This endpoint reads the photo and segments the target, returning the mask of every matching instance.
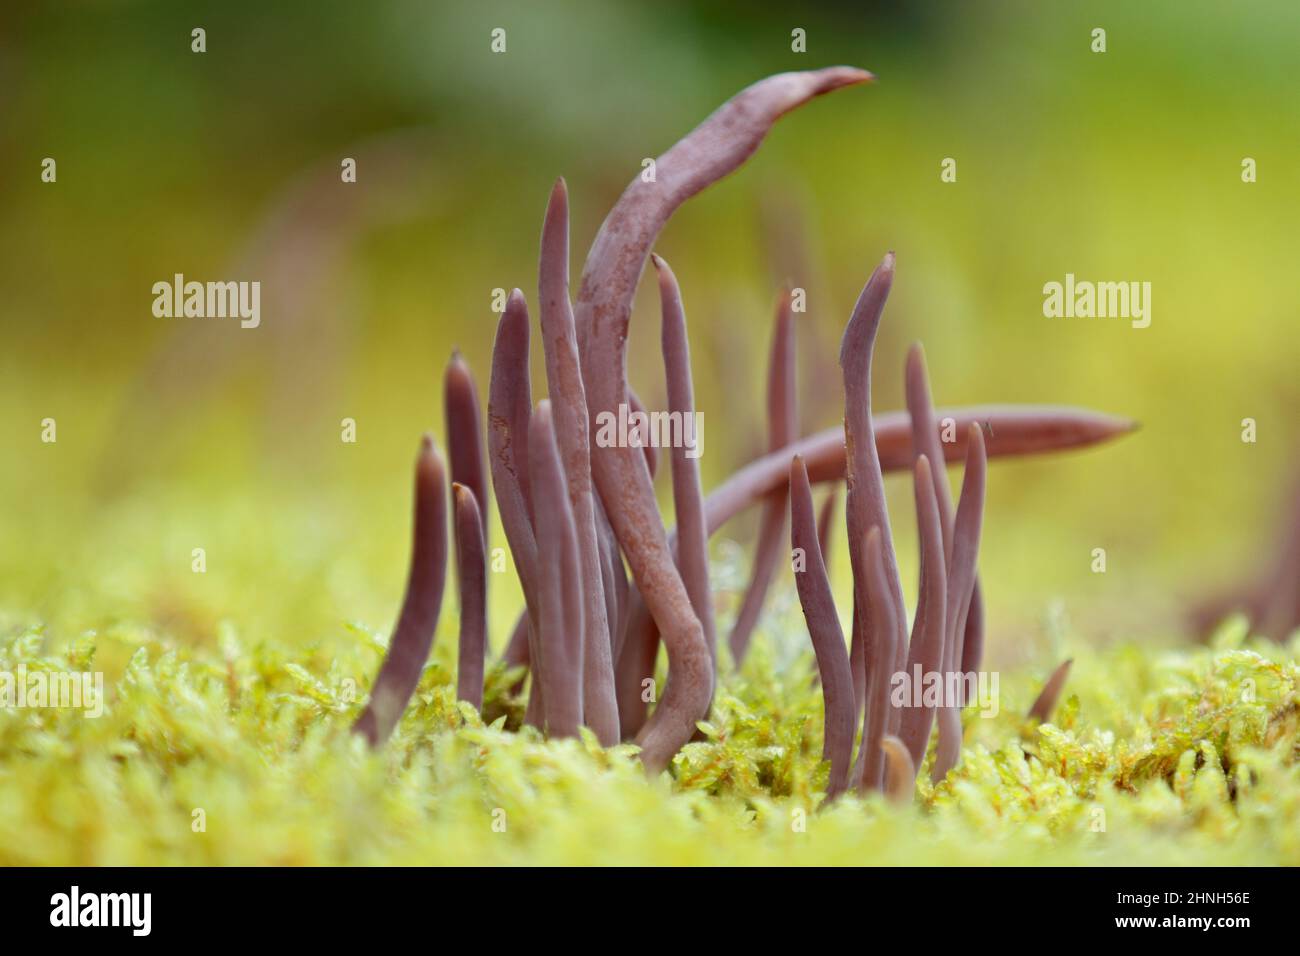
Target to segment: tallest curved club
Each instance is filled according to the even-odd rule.
[[[633,296],[652,244],[672,213],[686,200],[736,169],[755,151],[776,119],[818,95],[874,79],[868,72],[843,66],[816,71],[779,74],[755,83],[735,96],[655,161],[655,182],[634,179],[607,216],[588,254],[576,303],[575,318],[592,428],[601,412],[617,414],[619,405],[627,401],[626,342]],[[669,678],[658,707],[638,738],[647,770],[658,773],[693,735],[696,721],[705,716],[712,692],[712,663],[699,623],[674,562],[640,449],[599,446],[592,441],[592,469],[596,487],[640,591],[662,635],[669,657]]]

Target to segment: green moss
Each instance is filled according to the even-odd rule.
[[[412,704],[388,747],[372,755],[348,730],[366,696],[355,675],[374,674],[385,642],[356,628],[329,647],[243,646],[227,626],[215,651],[181,649],[156,636],[127,629],[77,639],[55,654],[40,629],[25,630],[0,643],[0,670],[79,671],[94,668],[97,653],[127,658],[109,683],[106,713],[94,720],[73,709],[0,710],[0,864],[839,863],[1300,863],[1300,715],[1296,649],[1250,641],[1234,622],[1208,647],[1151,653],[1133,645],[1079,652],[1054,724],[1030,727],[1022,717],[1050,666],[1001,674],[1001,713],[989,720],[968,709],[962,765],[936,787],[923,772],[914,807],[851,798],[820,808],[827,770],[821,762],[821,699],[809,653],[777,665],[769,648],[758,648],[741,675],[723,681],[712,719],[662,778],[647,781],[631,745],[603,752],[590,737],[550,743],[518,725],[523,706],[508,693],[515,674],[490,673],[484,720],[454,697],[453,641],[441,640]]]

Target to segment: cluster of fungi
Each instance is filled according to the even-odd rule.
[[[657,160],[654,182],[635,178],[605,219],[587,258],[575,302],[569,299],[568,193],[561,179],[550,195],[539,247],[539,313],[548,398],[533,405],[529,367],[530,319],[523,293],[512,292],[496,330],[484,437],[477,389],[464,359],[453,355],[444,382],[452,494],[448,496],[444,463],[426,435],[416,465],[413,554],[404,605],[357,731],[378,747],[393,733],[429,658],[454,538],[460,606],[458,696],[481,708],[487,635],[486,570],[489,482],[527,606],[506,643],[503,661],[529,670],[525,721],[553,737],[572,736],[585,725],[605,747],[631,739],[650,774],[664,770],[711,710],[719,663],[708,557],[708,539],[732,517],[754,504],[763,507],[751,577],[729,638],[730,658],[740,665],[782,554],[795,554],[797,588],[815,655],[825,701],[824,758],[830,762],[828,797],[852,788],[910,798],[935,725],[938,735],[931,775],[939,780],[960,758],[962,697],[937,706],[897,707],[890,702],[889,678],[900,671],[946,674],[979,670],[985,622],[976,571],[987,459],[1092,445],[1130,430],[1131,422],[1084,410],[1034,405],[934,409],[920,346],[913,346],[906,363],[906,412],[871,415],[870,374],[875,335],[895,273],[892,253],[876,268],[857,301],[841,342],[845,411],[843,424],[809,436],[798,435],[790,296],[779,301],[768,380],[768,452],[704,496],[697,459],[676,446],[668,452],[676,530],[669,533],[654,497],[657,449],[592,441],[598,415],[641,405],[626,379],[626,340],[635,290],[648,257],[656,270],[662,309],[662,350],[669,412],[692,415],[694,400],[684,308],[674,273],[651,246],[678,205],[743,164],[779,117],[819,94],[872,80],[864,70],[838,67],[769,77],[740,92]],[[884,472],[912,471],[921,557],[919,596],[910,638],[884,492]],[[852,634],[845,640],[824,565],[835,492],[815,514],[810,485],[846,480],[845,513],[853,581]],[[668,655],[667,681],[652,710],[644,698],[662,644]],[[1047,715],[1065,677],[1064,665],[1048,683],[1031,713]],[[964,459],[963,486],[954,510],[944,467]]]

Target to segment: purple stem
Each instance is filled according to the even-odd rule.
[[[471,370],[458,350],[452,354],[444,375],[444,397],[451,482],[465,485],[472,491],[480,513],[485,542],[487,537],[489,513],[488,478],[480,413],[480,404],[477,386]]]
[[[657,160],[655,182],[636,177],[607,216],[587,257],[576,305],[576,320],[591,413],[615,413],[627,395],[626,344],[633,295],[647,256],[660,230],[679,204],[738,167],[755,150],[776,118],[816,95],[872,78],[863,71],[842,67],[808,73],[788,73],[764,79],[738,94]],[[633,448],[598,448],[592,456],[595,483],[641,595],[656,622],[669,654],[669,678],[658,706],[638,736],[642,759],[649,772],[659,773],[696,731],[696,722],[706,714],[713,692],[712,658],[669,547],[647,471]]]
[[[948,567],[947,611],[945,625],[944,675],[961,673],[962,642],[975,579],[986,481],[986,459],[982,428],[973,423],[968,430],[966,466],[954,524],[953,551]],[[944,705],[939,712],[939,739],[931,775],[934,782],[941,780],[959,762],[962,734],[959,711],[963,703],[958,680],[958,699],[949,698],[946,684]]]
[[[457,696],[481,710],[483,697],[484,649],[486,642],[486,560],[482,518],[473,491],[469,486],[453,482],[455,520],[457,575],[460,603]]]
[[[873,789],[880,785],[879,737],[896,731],[902,713],[872,698],[875,693],[888,694],[888,677],[906,666],[905,610],[889,524],[882,474],[871,415],[870,398],[870,375],[874,341],[894,275],[894,255],[889,252],[865,285],[844,332],[840,353],[845,389],[845,424],[847,485],[846,512],[855,589],[856,628],[862,636],[867,690],[866,713],[880,712],[885,723],[872,727],[862,786]],[[867,592],[870,581],[864,539],[871,528],[878,528],[887,589],[883,600],[870,598]]]
[[[528,446],[530,480],[536,515],[537,540],[546,541],[551,552],[546,560],[538,562],[538,626],[540,655],[534,658],[534,671],[540,670],[547,734],[552,737],[576,736],[583,719],[582,683],[584,647],[583,631],[584,619],[582,572],[574,516],[570,505],[567,483],[556,442],[550,401],[539,402],[529,423]]]
[[[610,652],[612,667],[616,675],[616,665],[621,649],[625,632],[626,615],[630,602],[629,586],[616,539],[598,496],[593,495],[598,543],[602,568],[602,579],[606,606],[607,624],[611,645]]]
[[[448,453],[451,481],[468,487],[472,491],[481,520],[481,531],[485,547],[488,534],[488,480],[481,423],[478,389],[469,367],[457,349],[452,355],[444,374],[444,399]],[[486,598],[484,604],[484,627],[486,631]],[[457,565],[459,570],[461,561],[457,550]],[[457,538],[457,548],[461,547]]]
[[[368,703],[352,730],[364,736],[373,748],[386,741],[400,719],[419,680],[431,649],[442,600],[447,564],[447,512],[444,465],[434,448],[432,436],[424,435],[416,465],[413,545],[407,588],[401,611],[390,641],[388,652],[373,685]]]
[[[729,641],[734,664],[739,668],[745,656],[773,578],[782,557],[788,494],[782,489],[768,494],[764,504],[750,580],[738,612]],[[769,364],[767,406],[769,451],[778,451],[797,439],[798,435],[793,315],[788,289],[779,298]]]
[[[716,668],[716,633],[709,577],[708,539],[698,461],[698,457],[691,457],[686,447],[673,447],[670,458],[674,507],[677,528],[676,563],[694,611],[702,626],[704,638]],[[670,267],[660,256],[651,256],[658,275],[662,317],[661,348],[664,360],[669,413],[680,416],[683,423],[695,414],[694,395],[686,321],[679,285]]]
[[[603,746],[613,746],[619,742],[619,720],[616,702],[608,616],[591,481],[590,434],[586,396],[580,368],[572,308],[569,299],[569,227],[567,191],[562,178],[554,184],[544,221],[539,258],[539,293],[542,339],[554,426],[576,530],[583,609],[583,717]]]
[[[796,567],[795,579],[801,604],[818,663],[825,705],[823,759],[829,759],[832,766],[826,795],[832,799],[847,788],[853,753],[855,711],[853,685],[848,655],[816,533],[811,492],[806,469],[800,457],[792,460],[790,476],[791,538],[793,553],[802,556],[805,565],[802,570]]]
[[[941,523],[929,459],[922,453],[917,459],[914,471],[914,494],[917,516],[920,559],[919,597],[909,648],[907,672],[916,691],[922,694],[922,705],[906,707],[902,715],[899,737],[906,747],[915,771],[923,762],[934,719],[934,707],[924,703],[924,682],[929,675],[942,675],[944,663],[947,586],[947,569],[943,549]],[[916,688],[918,673],[921,679],[920,687]]]
[[[889,708],[890,662],[894,637],[901,627],[895,605],[889,592],[884,562],[884,538],[879,526],[873,526],[867,534],[864,551],[864,602],[872,609],[870,626],[865,630],[864,643],[866,647],[868,686],[862,726],[862,739],[854,774],[860,793],[880,789],[882,782],[884,756],[881,743],[885,735]]]
[[[532,526],[532,508],[527,446],[531,411],[531,388],[529,366],[529,316],[523,294],[517,289],[512,291],[496,332],[489,385],[488,422],[489,465],[501,520],[527,605],[526,645],[520,641],[518,627],[506,652],[507,663],[528,663],[538,658],[536,579],[537,545]],[[526,721],[539,727],[543,718],[541,681],[533,679]]]
[[[925,455],[932,463],[943,460],[938,431],[935,422],[931,390],[928,379],[924,349],[919,341],[910,347],[905,366],[905,393],[907,410],[913,423],[912,435],[915,455]],[[982,656],[984,632],[983,625],[983,606],[978,577],[974,585],[964,638],[962,668],[963,672],[978,671]],[[945,561],[951,558],[954,514],[950,489],[943,469],[937,469],[932,472],[942,526]],[[917,421],[925,423],[918,427]]]

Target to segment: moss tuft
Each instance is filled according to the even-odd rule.
[[[135,650],[108,683],[105,713],[94,720],[75,710],[16,708],[0,711],[0,864],[332,864],[1047,863],[1300,864],[1300,721],[1298,645],[1248,640],[1241,623],[1230,623],[1209,647],[1151,652],[1130,644],[1099,651],[1076,648],[1074,671],[1054,723],[1030,726],[1021,717],[1041,687],[1045,668],[1001,674],[1001,711],[991,719],[967,709],[962,765],[935,787],[924,772],[911,808],[848,796],[821,808],[828,767],[821,760],[821,702],[810,652],[777,666],[764,646],[720,688],[712,719],[660,779],[647,780],[630,744],[603,751],[591,736],[552,743],[519,726],[523,707],[509,692],[518,674],[489,671],[484,719],[455,699],[453,649],[440,644],[390,744],[373,755],[349,729],[366,697],[350,675],[373,673],[384,640],[357,628],[330,648],[246,647],[225,627],[216,651],[182,649],[151,633],[120,631],[111,638],[82,637],[53,653],[41,628],[26,629],[0,643],[0,671],[79,672],[93,667],[100,641],[129,641]]]

